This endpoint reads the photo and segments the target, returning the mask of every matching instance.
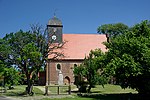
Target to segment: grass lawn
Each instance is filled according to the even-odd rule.
[[[114,94],[127,93],[136,93],[138,92],[132,89],[126,88],[128,89],[123,89],[118,85],[113,85],[107,84],[103,86],[105,87],[104,88],[100,85],[98,85],[94,88],[91,89],[91,92],[94,93],[107,94]]]
[[[130,96],[131,99],[129,100],[136,100],[137,98],[137,92],[135,90],[127,88],[128,89],[123,89],[119,86],[117,85],[113,85],[107,84],[109,85],[105,85],[104,88],[100,85],[98,85],[94,88],[91,89],[91,94],[87,94],[87,93],[82,94],[82,96],[77,96],[76,93],[72,93],[73,97],[71,97],[61,98],[61,95],[58,96],[58,98],[44,98],[40,100],[128,100]],[[49,89],[52,91],[53,91],[54,87],[53,89]]]
[[[27,86],[23,85],[19,86],[15,86],[14,89],[10,90],[7,90],[7,93],[4,93],[0,95],[8,96],[25,100],[128,100],[129,96],[131,99],[129,100],[136,100],[137,98],[137,92],[135,90],[131,89],[121,89],[121,87],[117,85],[108,85],[110,84],[106,85],[105,84],[104,89],[102,86],[98,85],[94,88],[91,89],[91,93],[89,94],[85,93],[79,96],[76,95],[78,94],[74,92],[70,95],[55,95],[45,96],[43,95],[44,93],[40,88],[44,88],[43,86],[35,86],[33,90],[35,94],[35,95],[31,97],[32,96],[28,96],[20,95],[25,91],[25,87]],[[56,89],[52,87],[52,88],[48,90],[54,93],[57,91]],[[66,91],[66,88],[62,88],[61,92],[62,92]],[[75,86],[72,86],[72,88],[75,88]],[[41,87],[39,88],[37,87]]]
[[[14,89],[7,90],[7,93],[3,93],[3,95],[10,96],[19,96],[23,95],[23,94],[25,91],[26,85],[17,85],[19,86],[14,86]],[[35,87],[34,86],[33,91],[36,95],[42,95],[43,93],[41,90]],[[2,95],[2,94],[1,93],[1,95]]]
[[[64,86],[60,86],[59,89],[59,93],[62,94],[68,94],[69,87],[65,85]],[[48,87],[48,89],[50,92],[50,94],[57,94],[58,93],[58,89],[57,85],[53,85],[50,87]],[[71,89],[75,89],[76,87],[77,86],[73,85],[72,84]]]

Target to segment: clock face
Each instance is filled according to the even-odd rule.
[[[52,40],[56,40],[57,39],[56,35],[52,35]]]

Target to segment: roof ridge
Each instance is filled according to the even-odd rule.
[[[106,35],[104,34],[92,33],[62,33],[64,34],[68,34],[71,35],[69,34],[81,35]]]

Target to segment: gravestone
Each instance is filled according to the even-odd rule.
[[[58,75],[58,85],[63,85],[63,75],[61,70],[59,70]]]

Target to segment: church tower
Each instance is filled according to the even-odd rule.
[[[59,20],[55,15],[54,17],[50,19],[47,25],[48,34],[50,42],[53,43],[62,43],[62,32],[63,26],[61,20]]]

